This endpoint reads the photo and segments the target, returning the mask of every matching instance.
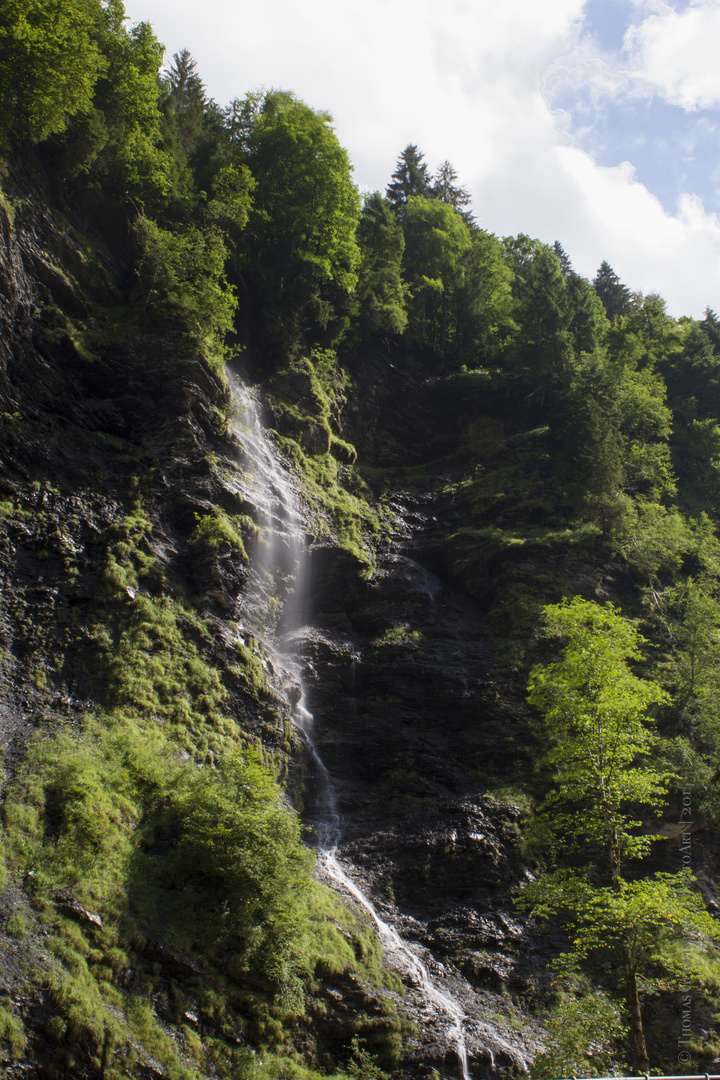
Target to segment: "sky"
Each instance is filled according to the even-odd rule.
[[[471,196],[478,225],[500,236],[526,233],[551,244],[559,239],[577,271],[591,279],[604,259],[631,289],[662,295],[671,315],[701,317],[707,305],[720,312],[720,0],[529,0],[277,0],[125,0],[130,21],[148,20],[165,46],[167,63],[184,46],[191,51],[210,96],[222,105],[259,88],[291,90],[313,108],[331,113],[339,140],[348,151],[360,190],[385,190],[404,146],[416,143],[431,171],[448,159]]]

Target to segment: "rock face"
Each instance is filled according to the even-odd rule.
[[[517,852],[519,808],[488,793],[487,778],[505,775],[511,780],[525,755],[517,729],[497,696],[493,680],[493,657],[484,633],[481,609],[471,597],[425,568],[427,533],[436,534],[442,506],[428,498],[397,501],[397,513],[415,526],[386,552],[368,583],[337,589],[344,611],[329,612],[329,591],[320,578],[318,596],[325,609],[315,614],[316,627],[306,643],[306,681],[318,748],[336,786],[343,827],[339,855],[386,919],[419,948],[438,984],[447,988],[462,1007],[472,1075],[481,1075],[492,1060],[506,1067],[521,1067],[538,1045],[540,1034],[526,1019],[517,1033],[519,1013],[507,1004],[538,975],[544,950],[512,908],[512,892],[523,876]],[[420,1034],[411,1040],[411,1069],[428,1062],[444,1073],[449,1070],[447,1024],[423,1021],[422,995],[413,987],[408,1000]]]
[[[450,995],[462,1014],[471,1077],[485,1076],[491,1065],[518,1072],[542,1037],[513,1001],[535,981],[543,950],[512,908],[512,891],[524,874],[516,850],[520,809],[490,787],[510,786],[528,755],[512,707],[498,692],[478,589],[465,590],[442,545],[463,526],[462,508],[444,489],[442,469],[457,469],[467,439],[465,406],[419,356],[414,374],[383,355],[370,357],[348,408],[348,432],[385,499],[395,527],[370,576],[356,557],[327,537],[310,543],[310,627],[299,650],[316,746],[334,784],[343,827],[338,856],[353,881],[410,945],[441,992]],[[80,728],[84,711],[102,694],[91,661],[94,612],[107,572],[108,539],[142,492],[149,526],[138,546],[165,574],[188,590],[207,629],[204,647],[225,675],[228,711],[287,771],[292,798],[311,812],[316,774],[299,732],[288,729],[300,692],[277,670],[269,651],[253,670],[237,666],[237,641],[250,569],[243,551],[225,542],[204,549],[191,541],[197,520],[220,512],[260,521],[242,477],[248,461],[227,422],[232,410],[227,389],[182,335],[130,305],[132,251],[117,207],[93,215],[95,233],[84,237],[85,218],[70,216],[63,232],[45,208],[51,193],[37,194],[38,177],[14,176],[18,205],[14,221],[0,208],[0,521],[0,741],[10,774],[31,736]],[[459,1067],[452,1019],[406,971],[389,996],[411,1023],[401,1077],[457,1076]],[[344,1060],[358,1011],[381,1029],[386,1005],[351,976],[332,976],[298,1044],[310,1062],[332,1069]],[[183,1007],[186,1025],[213,1027],[190,986],[198,972],[148,931],[144,957],[170,986],[179,981],[190,996]],[[35,941],[3,937],[12,965],[4,989],[20,998],[21,970],[39,962]],[[41,1063],[52,1010],[47,996],[34,991],[29,1054]],[[93,935],[103,933],[102,919],[67,891],[60,891],[55,907]],[[327,451],[327,424],[316,447],[309,420],[302,442],[309,454]],[[164,1074],[152,1056],[140,1054],[133,1076]],[[117,977],[124,990],[142,985],[137,971],[127,966]],[[138,588],[128,585],[123,603],[133,605]],[[28,1075],[22,1060],[6,1075]]]

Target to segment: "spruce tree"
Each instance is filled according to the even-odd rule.
[[[399,157],[397,166],[386,192],[387,198],[396,214],[401,214],[410,196],[420,196],[429,197],[431,193],[431,180],[427,166],[423,160],[424,156],[414,144],[409,144]]]
[[[197,71],[197,63],[186,48],[173,55],[173,61],[166,78],[167,96],[165,111],[175,135],[179,140],[185,155],[190,155],[195,149],[203,131],[205,112],[209,104],[204,85]]]
[[[468,225],[474,225],[474,217],[471,211],[465,209],[471,204],[471,197],[467,191],[455,183],[459,177],[450,162],[446,160],[440,166],[432,187],[431,193],[433,197],[449,204],[459,213]]]
[[[556,240],[553,246],[553,252],[559,261],[563,275],[566,279],[570,278],[573,273],[572,263],[561,243]]]
[[[603,261],[592,283],[605,308],[608,318],[612,321],[617,317],[627,313],[631,306],[632,296],[628,287],[621,283],[619,278],[607,261]]]
[[[708,306],[705,310],[703,319],[701,324],[711,344],[716,355],[720,353],[720,320],[715,311]]]

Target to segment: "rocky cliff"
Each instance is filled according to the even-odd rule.
[[[373,920],[321,866],[317,875],[336,889],[309,907],[318,938],[291,970],[273,968],[271,952],[238,968],[173,922],[173,900],[186,886],[178,871],[153,905],[142,899],[142,873],[126,885],[92,875],[106,836],[91,822],[131,820],[144,832],[140,848],[160,876],[176,856],[175,796],[144,768],[141,801],[86,763],[131,716],[138,744],[197,775],[216,773],[234,746],[252,747],[302,817],[317,814],[318,761],[297,722],[298,686],[279,663],[271,635],[254,631],[245,618],[256,543],[267,522],[247,480],[252,464],[228,381],[173,325],[137,303],[133,240],[125,208],[96,194],[73,206],[50,189],[37,162],[26,162],[5,179],[0,258],[0,581],[0,731],[5,768],[7,873],[0,901],[0,1031],[7,1077],[183,1077],[352,1075],[457,1076],[461,1069],[450,1020],[393,954],[381,958]],[[259,381],[262,357],[239,353],[231,362],[265,403],[270,441],[301,505],[310,575],[306,616],[294,647],[315,747],[332,780],[341,827],[337,856],[350,878],[423,961],[435,985],[461,1009],[471,1077],[522,1072],[544,1041],[534,1016],[547,988],[547,961],[555,945],[513,907],[513,891],[528,874],[522,851],[523,790],[533,767],[534,737],[525,712],[520,641],[539,604],[587,581],[606,596],[618,569],[593,548],[545,541],[513,543],[494,524],[543,509],[513,509],[500,479],[478,492],[478,467],[501,473],[526,449],[532,424],[513,402],[476,377],[451,372],[432,354],[385,341],[349,356],[350,382],[320,393],[303,363]],[[64,882],[57,860],[75,812],[75,800],[98,794],[83,824],[90,870]],[[499,609],[525,597],[507,641],[497,632]],[[277,579],[265,584],[267,603],[282,608],[294,583]],[[537,456],[534,483],[541,485],[547,462]]]

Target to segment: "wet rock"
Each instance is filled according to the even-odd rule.
[[[77,899],[70,894],[61,894],[55,897],[56,906],[59,912],[73,919],[86,927],[96,930],[103,930],[103,921],[100,916],[81,905]]]
[[[176,975],[181,977],[192,976],[198,976],[202,974],[201,968],[192,960],[179,954],[157,938],[147,940],[144,950],[144,956],[149,960],[160,964],[164,970],[171,975]]]
[[[367,569],[367,565],[347,551],[331,545],[316,542],[309,548],[311,579],[313,583],[312,595],[314,610],[326,614],[334,614],[345,611],[357,605],[363,585],[362,575]]]

